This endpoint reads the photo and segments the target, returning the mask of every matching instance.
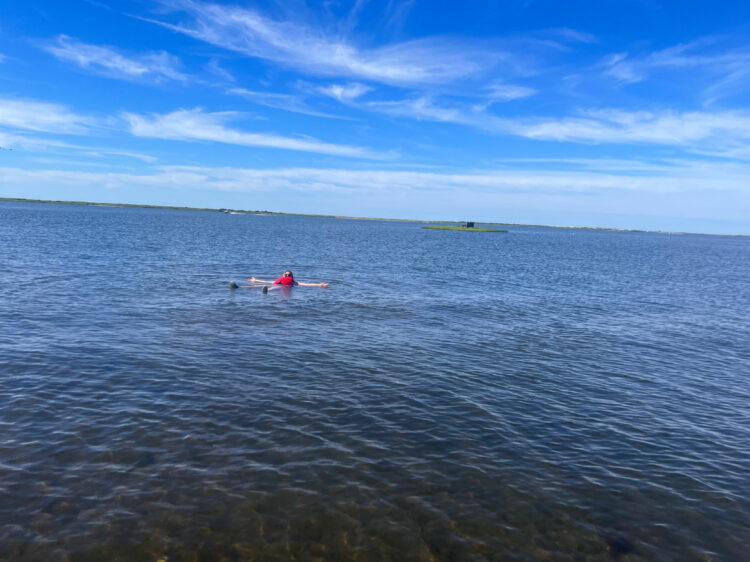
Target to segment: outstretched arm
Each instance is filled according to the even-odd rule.
[[[314,286],[327,287],[329,284],[327,282],[315,283],[311,283],[297,282],[298,285],[303,286]]]
[[[248,282],[253,283],[264,283],[273,284],[274,282],[275,281],[262,280],[255,277],[249,277],[248,280]]]

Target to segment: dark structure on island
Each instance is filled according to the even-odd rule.
[[[488,228],[479,228],[475,227],[475,223],[472,221],[465,222],[454,225],[436,225],[422,226],[423,229],[442,230],[453,230],[473,232],[509,232],[506,230]]]

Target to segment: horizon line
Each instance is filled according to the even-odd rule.
[[[113,203],[86,201],[54,200],[21,198],[17,197],[0,197],[0,202],[16,202],[115,207],[124,207],[209,212],[230,212],[241,214],[292,216],[299,216],[315,218],[329,218],[349,220],[365,220],[399,222],[430,223],[462,223],[466,220],[432,220],[401,218],[367,217],[305,213],[298,213],[278,211],[219,208],[211,208],[133,203]],[[675,235],[690,234],[708,236],[741,237],[750,238],[750,234],[733,234],[637,229],[607,227],[601,226],[550,225],[479,221],[472,221],[479,224],[527,228],[541,228],[622,232],[633,232]]]

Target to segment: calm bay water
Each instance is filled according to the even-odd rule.
[[[268,560],[281,559],[402,560],[742,560],[750,543],[750,238],[511,227],[507,235],[432,231],[411,223],[0,202],[0,560]],[[328,289],[302,287],[263,295],[258,289],[229,290],[227,283],[253,275],[273,279],[289,266],[300,281],[330,281]]]

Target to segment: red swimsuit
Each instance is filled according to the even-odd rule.
[[[283,276],[278,278],[278,279],[274,281],[274,284],[280,284],[286,286],[291,286],[295,285],[295,281],[294,281],[293,277],[283,277]]]

